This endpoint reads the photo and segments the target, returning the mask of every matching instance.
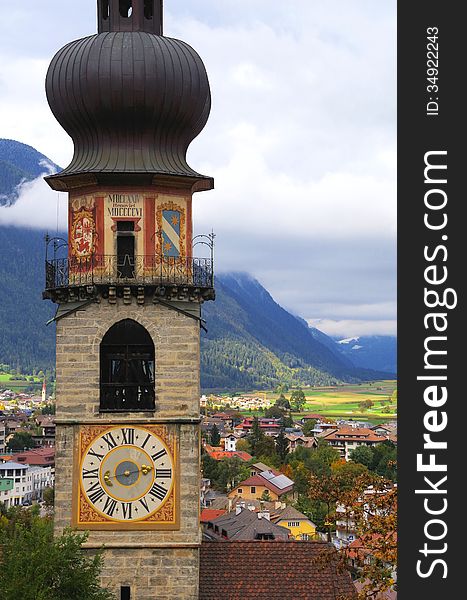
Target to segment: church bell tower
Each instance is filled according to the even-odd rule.
[[[98,33],[67,44],[53,57],[46,79],[47,98],[53,114],[74,141],[73,161],[61,172],[45,178],[52,189],[68,193],[68,240],[49,239],[46,258],[46,288],[43,296],[56,303],[56,386],[57,408],[55,523],[57,533],[69,526],[90,531],[84,550],[92,553],[104,547],[102,582],[113,590],[119,600],[198,599],[200,530],[199,526],[200,442],[199,392],[201,303],[214,299],[212,246],[213,236],[192,236],[192,197],[195,192],[213,189],[213,179],[195,172],[186,162],[187,147],[205,126],[210,110],[210,89],[204,64],[187,43],[163,36],[162,0],[98,0]],[[193,258],[193,247],[201,248],[203,257]]]

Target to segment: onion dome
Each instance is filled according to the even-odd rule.
[[[57,52],[51,63],[46,77],[46,94],[52,113],[74,141],[74,156],[69,166],[59,173],[46,178],[51,188],[63,190],[92,183],[146,184],[159,181],[167,183],[175,177],[179,184],[195,185],[196,189],[212,189],[213,180],[194,171],[185,161],[189,144],[203,130],[208,118],[211,104],[209,82],[203,62],[197,53],[185,42],[162,36],[162,0],[98,0],[99,33],[70,43]]]

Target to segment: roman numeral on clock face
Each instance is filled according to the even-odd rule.
[[[147,503],[145,498],[144,497],[140,499],[139,500],[139,501],[141,504],[146,510],[149,514],[149,507]]]
[[[98,468],[92,469],[87,469],[83,468],[82,474],[82,478],[85,479],[89,479],[98,478],[99,474],[99,470]]]
[[[113,436],[111,432],[110,432],[102,436],[103,442],[104,440],[107,444],[109,450],[112,449],[117,446],[117,443]]]
[[[122,428],[122,435],[123,441],[122,439],[122,444],[134,444],[135,436],[135,430],[132,428]]]
[[[89,500],[93,503],[95,503],[102,498],[105,494],[105,492],[100,485],[100,482],[96,482],[86,490]]]
[[[148,434],[147,435],[144,441],[141,445],[141,449],[142,448],[144,449],[151,436],[152,435]]]
[[[167,454],[167,452],[165,448],[163,448],[163,449],[159,451],[152,455],[151,456],[152,460],[155,461],[159,460],[161,458]]]
[[[121,504],[122,506],[122,510],[124,519],[131,519],[132,517],[132,504],[131,502],[127,503],[122,502]]]
[[[156,483],[155,482],[149,492],[150,495],[160,500],[164,499],[167,493],[167,490],[165,489],[160,485]]]
[[[156,478],[171,478],[172,476],[172,469],[168,468],[169,469],[156,469],[155,476],[156,474]]]
[[[109,497],[108,496],[103,507],[102,511],[108,515],[108,516],[112,517],[117,505],[117,501]]]
[[[104,454],[97,453],[97,452],[92,449],[91,448],[88,452],[89,457],[90,456],[93,456],[99,460],[100,462],[104,458]]]

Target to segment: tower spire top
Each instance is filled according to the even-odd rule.
[[[142,31],[162,36],[163,34],[163,0],[98,0],[98,33],[125,31]]]

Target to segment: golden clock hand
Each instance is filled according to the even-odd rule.
[[[109,480],[111,479],[110,472],[111,471],[106,471],[104,474],[104,479],[105,483],[109,486],[113,486],[113,483]]]
[[[141,471],[143,475],[146,475],[152,470],[152,466],[143,464],[140,469],[134,470],[133,471],[127,470],[122,473],[125,477],[128,477],[132,474],[138,473]],[[110,471],[106,471],[104,475],[104,479],[105,483],[109,486],[113,486],[111,479],[117,478],[117,474],[112,476],[110,475]]]

